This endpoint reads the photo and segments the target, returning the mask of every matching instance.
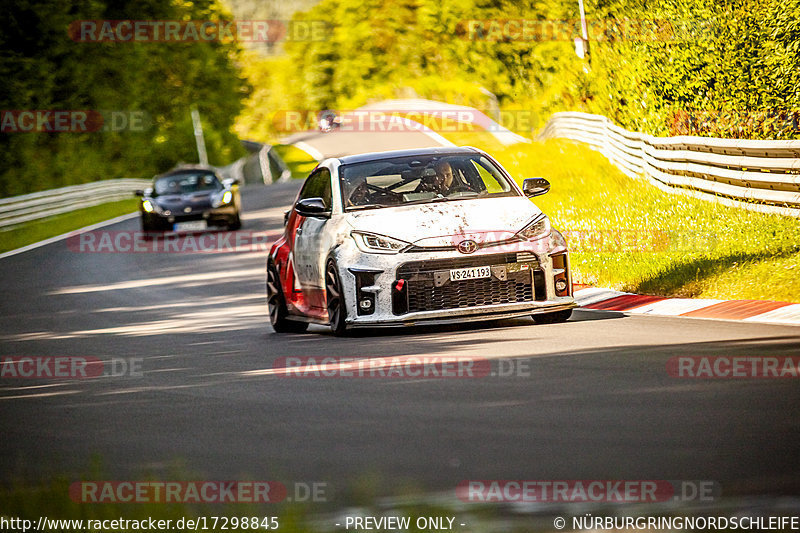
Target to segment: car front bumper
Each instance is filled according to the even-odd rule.
[[[167,214],[156,212],[147,212],[141,211],[141,215],[146,222],[150,224],[165,227],[172,227],[175,223],[205,220],[209,226],[227,225],[235,219],[238,213],[238,209],[233,205],[220,206],[221,207],[198,210],[188,213],[183,213]]]
[[[354,244],[346,243],[337,249],[336,260],[345,295],[348,327],[377,327],[504,319],[565,310],[576,307],[572,292],[567,250],[558,250],[555,261],[546,248],[546,240],[536,242],[515,244],[513,250],[486,250],[468,256],[453,250],[390,254],[375,254],[362,252]],[[491,266],[491,278],[450,282],[450,269],[475,266]],[[565,291],[557,292],[555,285],[558,278],[568,283]],[[362,306],[368,299],[372,304]],[[397,289],[401,279],[403,288]]]
[[[535,314],[554,312],[571,309],[578,306],[571,297],[565,298],[563,303],[549,302],[543,305],[538,301],[535,305],[503,304],[460,309],[453,309],[411,313],[391,319],[386,319],[367,317],[358,317],[352,321],[348,317],[347,325],[354,328],[365,327],[383,327],[418,326],[432,324],[444,325],[449,324],[528,317]]]

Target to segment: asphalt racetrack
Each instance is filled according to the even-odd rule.
[[[62,241],[0,260],[0,356],[78,356],[139,362],[142,374],[79,379],[0,379],[0,471],[6,483],[14,479],[82,478],[98,458],[108,479],[166,478],[177,468],[193,479],[269,479],[325,482],[342,495],[361,478],[377,479],[382,495],[404,486],[422,493],[452,491],[461,481],[475,479],[629,479],[714,480],[726,496],[797,494],[800,489],[800,388],[796,379],[679,379],[666,372],[669,359],[678,356],[800,356],[800,331],[796,327],[678,318],[664,318],[578,310],[566,324],[535,325],[531,319],[430,328],[361,331],[349,338],[336,338],[325,328],[313,325],[306,334],[274,334],[266,314],[264,270],[266,251],[211,253],[87,253]],[[493,359],[492,375],[462,379],[402,378],[291,378],[273,372],[285,357],[337,356],[367,359],[410,355]],[[281,233],[283,213],[293,200],[300,182],[244,187],[244,232],[266,232],[271,241]],[[435,142],[425,135],[393,141],[390,134],[355,139],[342,131],[329,134],[307,134],[303,139],[328,155]],[[137,218],[103,228],[109,231],[138,230]]]

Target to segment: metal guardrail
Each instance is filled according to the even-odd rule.
[[[252,183],[261,182],[268,184],[278,181],[288,181],[291,177],[291,172],[282,159],[274,150],[273,146],[266,144],[261,144],[258,150],[226,166],[217,169],[223,178],[236,178],[242,183]],[[247,141],[252,144],[258,144],[251,141]]]
[[[0,199],[0,229],[9,228],[15,225],[77,210],[83,208],[121,199],[132,198],[135,190],[144,189],[152,185],[152,180],[142,179],[113,179],[71,186]],[[258,152],[242,158],[227,166],[215,168],[223,178],[237,178],[243,183],[285,181],[291,178],[291,173],[281,158],[275,153],[271,145],[262,145]]]
[[[562,137],[586,143],[604,155],[624,173],[631,177],[643,176],[664,191],[675,194],[683,194],[755,211],[800,217],[800,141],[745,140],[697,137],[692,136],[656,137],[626,130],[615,125],[605,116],[576,112],[560,112],[551,117],[539,135],[540,139]]]
[[[66,187],[28,194],[0,199],[0,228],[6,228],[14,225],[112,201],[128,198],[132,198],[135,190],[144,188],[150,185],[151,181],[142,179],[114,179]]]

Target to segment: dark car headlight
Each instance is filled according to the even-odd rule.
[[[231,190],[226,190],[212,203],[213,207],[219,207],[231,204],[233,200],[233,194]]]
[[[142,202],[142,208],[146,213],[151,214],[159,214],[157,215],[165,214],[163,209],[161,207],[156,201],[150,198],[145,198]]]

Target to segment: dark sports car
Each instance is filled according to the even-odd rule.
[[[237,180],[221,180],[213,170],[192,168],[176,170],[154,177],[153,187],[135,192],[141,198],[140,207],[142,230],[147,232],[166,231],[201,231],[213,227],[224,227],[234,231],[241,227],[240,212],[241,199]]]

